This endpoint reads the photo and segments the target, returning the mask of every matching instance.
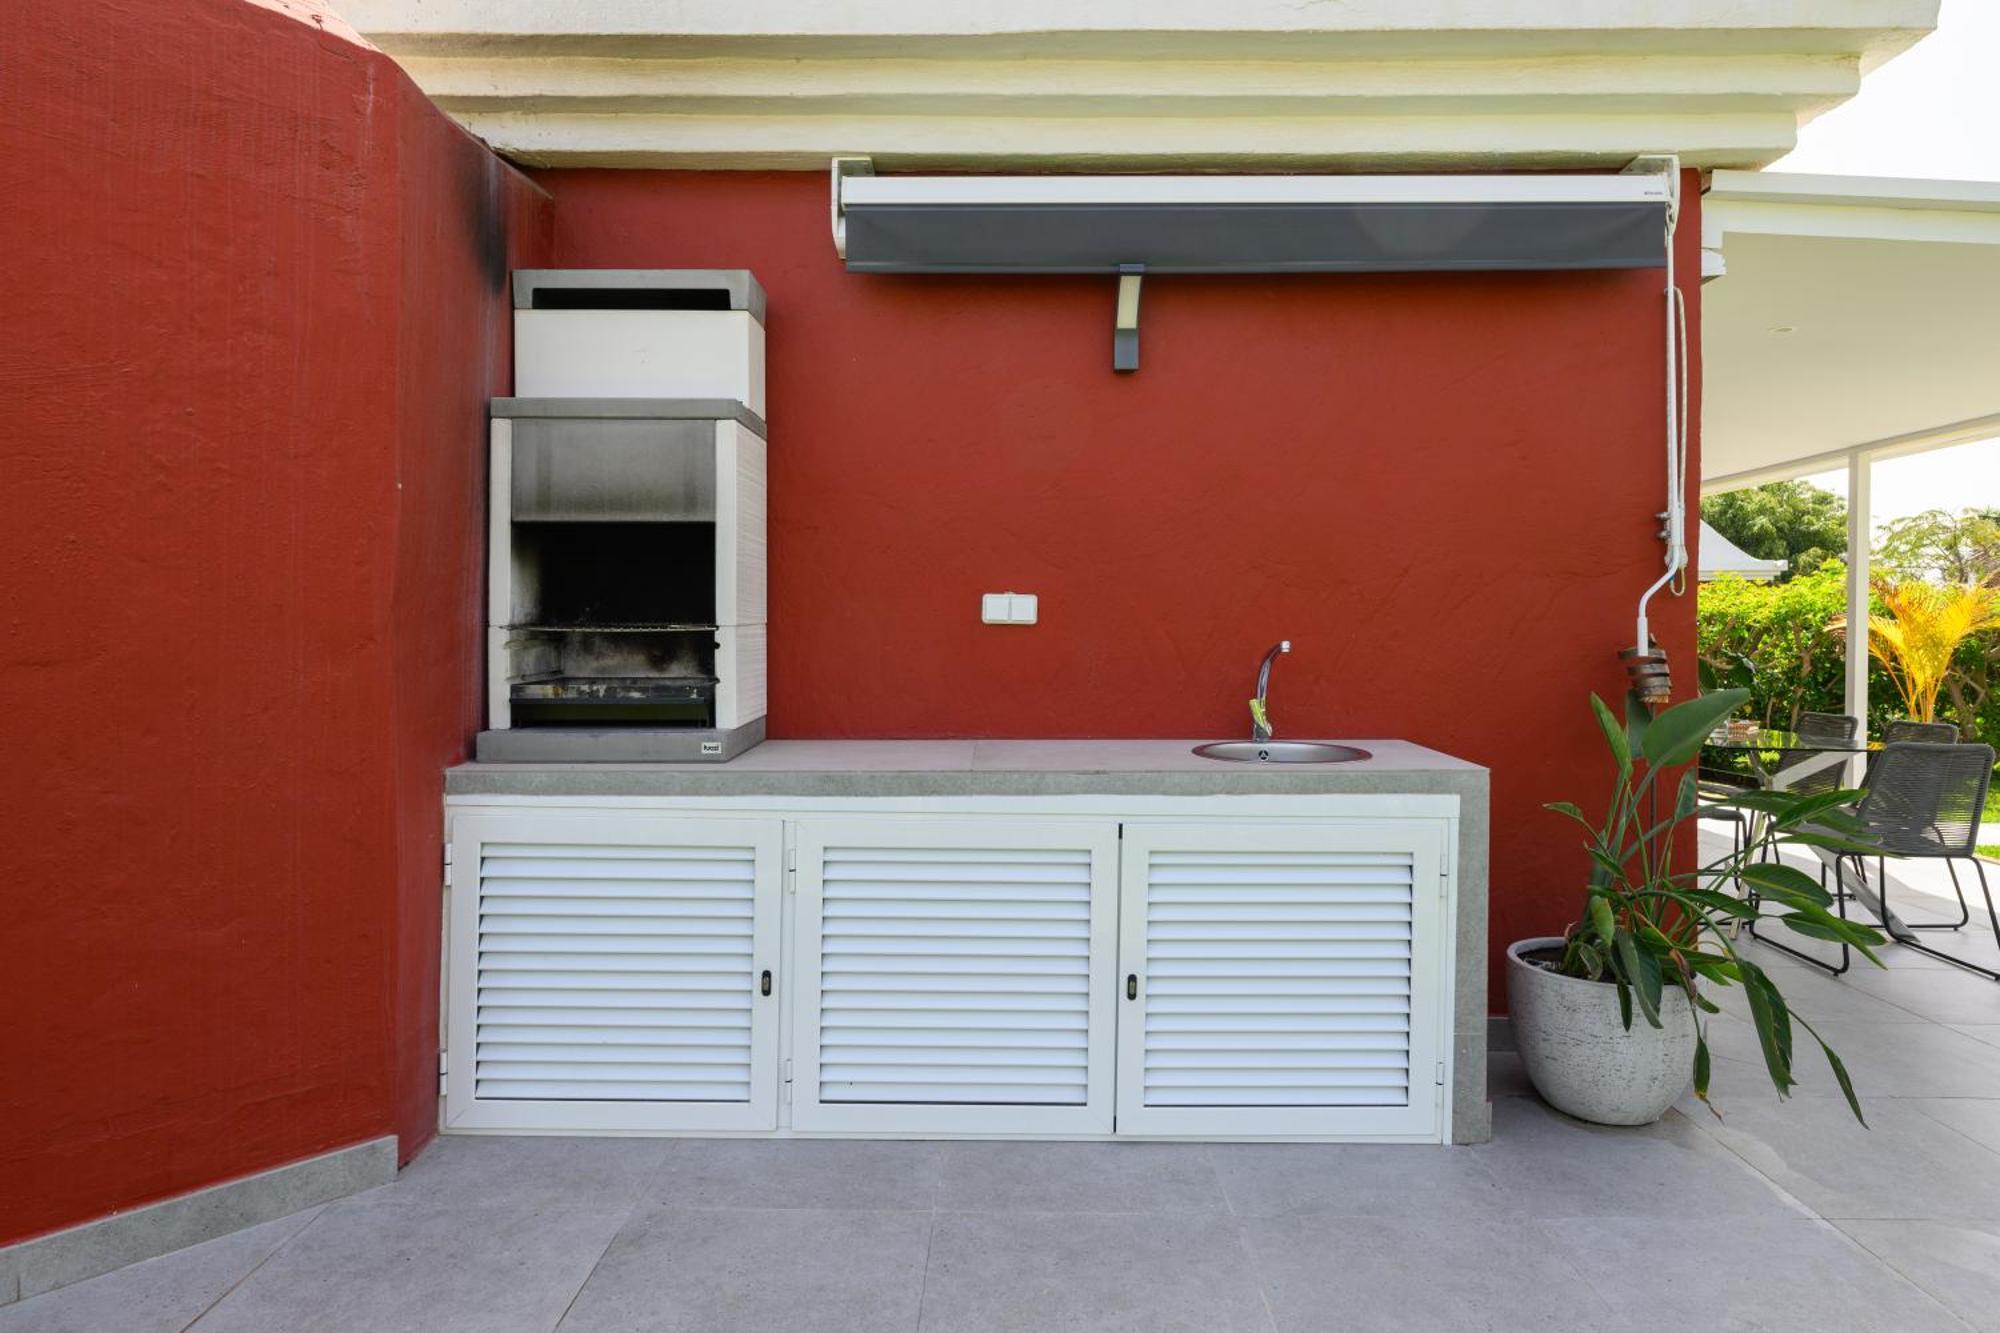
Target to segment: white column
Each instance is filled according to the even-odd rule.
[[[1846,613],[1848,629],[1846,649],[1844,711],[1860,719],[1864,736],[1867,728],[1869,653],[1868,621],[1869,607],[1870,551],[1872,537],[1871,456],[1858,451],[1848,458],[1848,476]]]

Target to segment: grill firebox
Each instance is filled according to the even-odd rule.
[[[755,331],[745,373],[718,374],[717,392],[762,391],[762,344],[760,292],[749,275],[664,273],[516,274],[517,348],[561,365],[516,379],[581,390],[576,397],[503,398],[493,401],[488,727],[479,737],[477,753],[484,760],[637,760],[725,759],[762,740],[764,712],[766,443],[762,418],[743,398],[614,397],[654,378],[685,379],[705,362],[736,364],[716,342]],[[588,322],[592,292],[605,293],[599,312],[611,325]],[[676,338],[700,343],[699,354],[676,355]],[[633,365],[606,365],[622,349]],[[536,304],[554,290],[560,301]]]

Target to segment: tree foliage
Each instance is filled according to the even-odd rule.
[[[1701,586],[1698,605],[1698,647],[1705,673],[1712,682],[1739,685],[1752,691],[1744,712],[1766,725],[1792,730],[1801,711],[1838,712],[1844,711],[1845,607],[1845,566],[1837,560],[1784,584],[1759,584],[1729,576]],[[2000,743],[2000,631],[1973,632],[1959,642],[1937,699],[1936,717],[1957,724],[1967,738]],[[1868,731],[1876,735],[1887,720],[1907,715],[1902,692],[1878,658],[1871,660]],[[1890,612],[1877,593],[1871,600],[1871,617]]]
[[[1934,721],[1938,695],[1955,666],[1961,648],[1976,634],[2000,627],[2000,593],[1972,583],[1933,583],[1913,579],[1878,582],[1873,592],[1886,613],[1869,617],[1868,633],[1871,653],[1884,666],[1902,701],[1907,716],[1923,721]]]
[[[1954,514],[1939,508],[1883,523],[1873,558],[1878,574],[1898,580],[1924,580],[1948,584],[1977,584],[2000,587],[2000,510],[1966,508]]]
[[[1845,557],[1847,505],[1840,496],[1804,481],[1781,481],[1706,498],[1702,502],[1702,518],[1721,535],[1753,557],[1788,561],[1788,579],[1811,573],[1829,560]]]
[[[1791,729],[1802,711],[1840,711],[1844,692],[1845,639],[1839,624],[1845,612],[1845,565],[1836,559],[1785,583],[1763,584],[1728,576],[1701,586],[1697,611],[1699,651],[1712,676],[1745,686],[1752,692],[1748,711],[1765,725]],[[1871,700],[1887,703],[1893,699],[1885,678],[1883,691],[1871,690]]]

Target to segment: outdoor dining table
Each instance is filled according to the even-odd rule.
[[[1808,737],[1785,730],[1763,729],[1743,736],[1730,736],[1718,731],[1704,744],[1704,755],[1746,761],[1739,765],[1711,765],[1731,768],[1754,780],[1763,790],[1787,790],[1849,763],[1854,756],[1868,753],[1871,744],[1864,736],[1848,740]],[[1887,912],[1877,894],[1864,882],[1853,888],[1854,895],[1885,925],[1891,938],[1901,939],[1911,934],[1903,922],[1891,912]],[[1746,812],[1753,845],[1764,817],[1756,812]],[[1829,790],[1846,784],[1838,775],[1826,783]]]

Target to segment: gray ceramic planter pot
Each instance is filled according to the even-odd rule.
[[[1660,1119],[1691,1085],[1696,1035],[1693,1005],[1683,991],[1668,990],[1661,999],[1661,1028],[1655,1029],[1637,1014],[1629,1032],[1622,1025],[1615,985],[1562,976],[1524,961],[1521,955],[1563,945],[1559,937],[1542,937],[1518,941],[1507,950],[1508,997],[1513,1030],[1526,1073],[1539,1094],[1555,1108],[1580,1119],[1607,1125],[1644,1125]]]

